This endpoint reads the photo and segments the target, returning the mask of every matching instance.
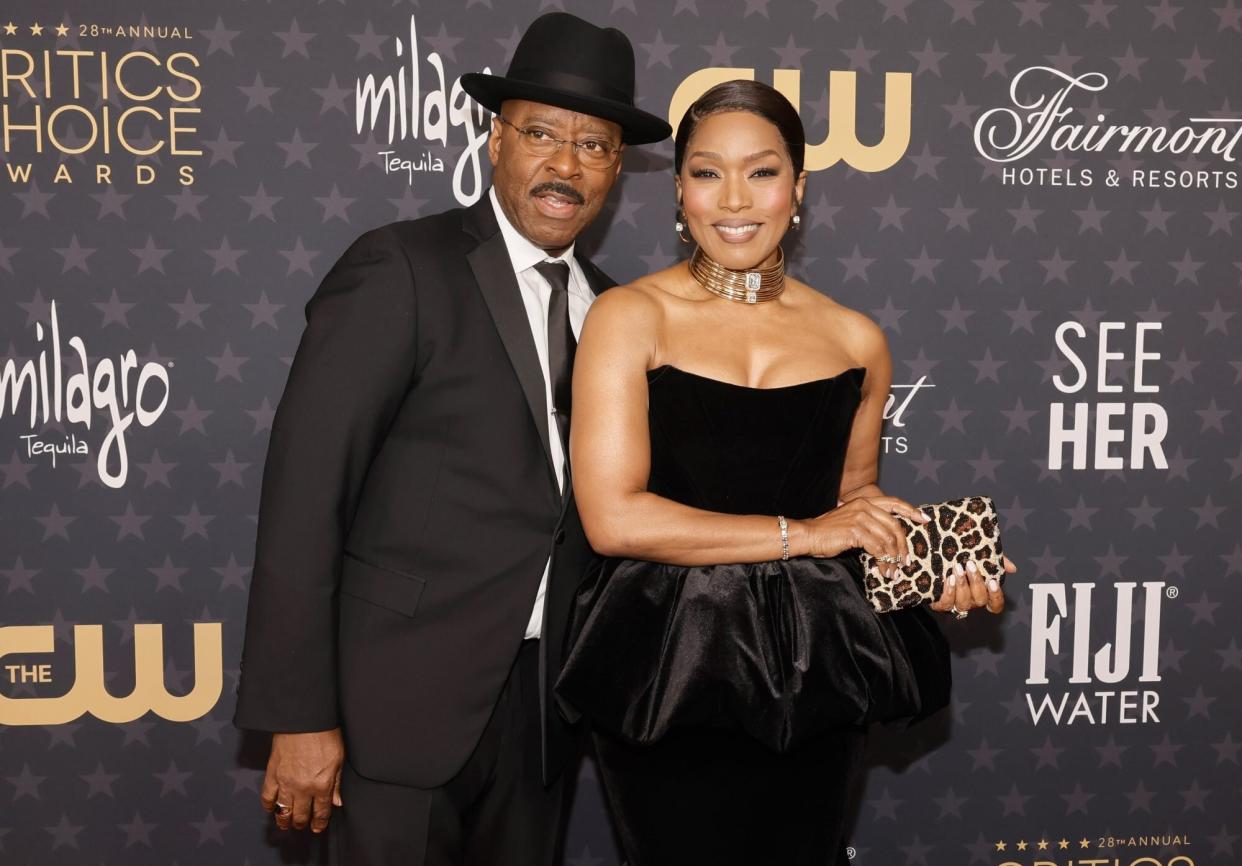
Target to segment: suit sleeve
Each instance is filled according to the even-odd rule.
[[[331,729],[339,724],[336,652],[337,591],[344,545],[368,468],[377,453],[414,377],[416,362],[416,301],[412,270],[403,247],[390,229],[380,228],[360,236],[336,262],[306,306],[307,323],[273,422],[263,477],[256,546],[235,723],[242,728],[278,732],[304,732]]]

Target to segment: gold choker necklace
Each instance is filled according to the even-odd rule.
[[[703,252],[701,247],[696,247],[689,263],[690,273],[702,287],[719,297],[751,304],[771,300],[779,296],[784,288],[784,251],[778,246],[778,258],[775,264],[767,268],[743,271],[729,269],[714,261]]]

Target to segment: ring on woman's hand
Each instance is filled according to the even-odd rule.
[[[276,806],[280,815],[288,815],[291,811],[291,807],[285,804],[276,801]]]
[[[954,604],[951,608],[950,612],[954,615],[956,619],[965,619],[968,615],[969,611],[959,610]]]

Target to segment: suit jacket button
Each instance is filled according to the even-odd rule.
[[[565,541],[566,534],[564,529],[558,529],[554,536],[554,540],[555,544],[560,545]]]

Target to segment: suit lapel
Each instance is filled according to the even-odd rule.
[[[465,225],[481,242],[467,257],[479,289],[486,303],[521,387],[539,435],[547,460],[550,480],[555,490],[556,481],[549,441],[549,412],[546,404],[544,379],[528,318],[509,254],[491,208],[490,198],[486,195],[466,211]]]
[[[574,257],[587,281],[588,287],[594,295],[598,296],[603,291],[616,285],[616,283],[588,259],[576,253]]]

